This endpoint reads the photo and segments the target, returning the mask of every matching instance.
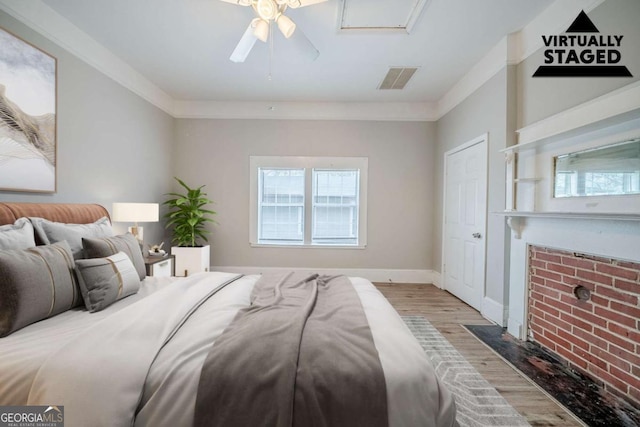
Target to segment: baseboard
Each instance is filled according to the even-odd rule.
[[[231,266],[212,266],[210,271],[218,271],[247,274],[259,274],[272,271],[278,271],[285,270],[327,274],[340,274],[348,276],[353,276],[362,277],[374,282],[399,283],[426,284],[434,283],[436,276],[439,280],[439,273],[432,270],[389,269],[360,269],[330,268],[299,268],[277,267]]]
[[[526,340],[526,337],[524,335],[524,330],[523,326],[519,321],[509,318],[508,321],[507,328],[507,332],[513,336],[521,340]]]
[[[439,289],[443,289],[443,284],[441,278],[441,273],[437,271],[431,270],[429,270],[431,274],[431,279],[430,283],[439,288]]]
[[[501,326],[505,326],[505,316],[504,305],[499,303],[492,299],[484,296],[482,303],[482,307],[481,312],[482,316],[488,319]]]

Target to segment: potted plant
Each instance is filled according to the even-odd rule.
[[[207,235],[210,231],[205,228],[207,222],[215,223],[212,217],[217,212],[205,208],[206,205],[213,203],[202,190],[204,185],[197,188],[191,188],[176,176],[176,180],[185,190],[184,194],[172,192],[165,195],[171,198],[162,203],[168,206],[168,212],[163,216],[167,220],[166,228],[173,227],[173,234],[172,243],[176,245],[171,248],[171,252],[175,257],[176,266],[175,270],[177,276],[186,276],[193,273],[209,270],[210,260],[210,245],[201,245],[201,241],[208,242]]]

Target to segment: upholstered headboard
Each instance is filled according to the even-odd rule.
[[[38,217],[47,219],[51,221],[67,223],[84,224],[91,223],[105,216],[109,218],[109,213],[103,206],[96,204],[49,203],[12,203],[0,203],[0,225],[13,224],[18,218],[25,217]]]

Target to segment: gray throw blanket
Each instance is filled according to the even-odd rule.
[[[349,279],[342,276],[335,277],[287,273],[265,275],[256,283],[250,307],[241,311],[213,346],[202,369],[196,402],[194,426],[258,426],[289,427],[326,426],[375,427],[388,425],[386,386],[382,368],[360,300]]]

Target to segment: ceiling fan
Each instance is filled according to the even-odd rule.
[[[252,20],[236,47],[231,55],[230,60],[234,62],[244,62],[258,39],[264,42],[268,41],[273,24],[276,23],[280,31],[287,39],[292,39],[299,49],[303,50],[311,59],[316,59],[319,54],[317,50],[300,30],[296,29],[296,25],[289,17],[284,14],[287,8],[296,8],[308,6],[326,1],[328,0],[220,0],[222,1],[243,6],[251,6],[258,16]]]

